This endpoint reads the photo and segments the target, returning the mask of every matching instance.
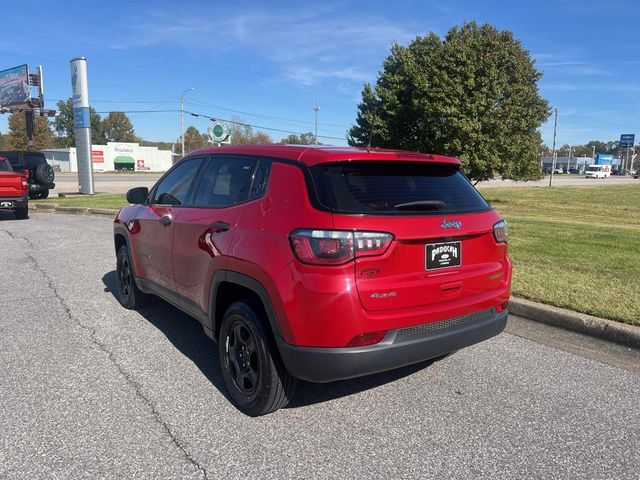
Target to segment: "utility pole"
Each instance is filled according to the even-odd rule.
[[[184,127],[184,96],[191,91],[195,91],[195,88],[187,88],[180,96],[180,102],[181,124],[181,154],[183,158],[185,154]]]
[[[554,128],[552,148],[552,167],[550,176],[549,181],[549,186],[551,186],[555,168],[556,164],[556,150],[555,152],[556,144],[557,122],[558,115],[557,108],[554,108]]]
[[[320,107],[318,103],[318,91],[316,88],[316,101],[315,105],[313,109],[315,112],[315,130],[314,134],[315,140],[315,146],[319,145],[318,144],[318,113],[320,109]]]

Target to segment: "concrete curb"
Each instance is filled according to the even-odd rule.
[[[640,327],[608,320],[593,316],[535,302],[511,296],[509,303],[509,312],[528,319],[574,331],[598,338],[635,348],[640,348]]]
[[[111,209],[97,208],[77,207],[69,206],[60,206],[52,204],[29,203],[29,210],[53,212],[52,211],[65,213],[84,214],[90,214],[105,215],[114,217],[118,212],[118,210]]]

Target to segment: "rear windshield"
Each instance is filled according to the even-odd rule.
[[[333,210],[344,213],[395,214],[405,215],[410,214],[464,213],[485,210],[491,208],[470,183],[459,171],[457,165],[433,164],[422,162],[375,162],[357,161],[320,165],[312,168],[312,174],[321,204]]]

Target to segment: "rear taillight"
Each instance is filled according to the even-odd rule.
[[[292,249],[296,257],[303,263],[322,265],[336,265],[343,264],[361,256],[381,255],[386,251],[394,238],[392,234],[381,232],[358,232],[335,230],[322,230],[298,229],[291,233],[289,237]]]
[[[21,190],[26,191],[28,188],[28,183],[26,178],[24,177],[22,177],[21,180]]]
[[[494,237],[497,243],[507,243],[508,233],[508,228],[507,224],[503,219],[493,226]]]

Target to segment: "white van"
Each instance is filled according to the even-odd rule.
[[[605,178],[611,176],[611,165],[594,165],[596,164],[588,166],[585,172],[585,178]]]

